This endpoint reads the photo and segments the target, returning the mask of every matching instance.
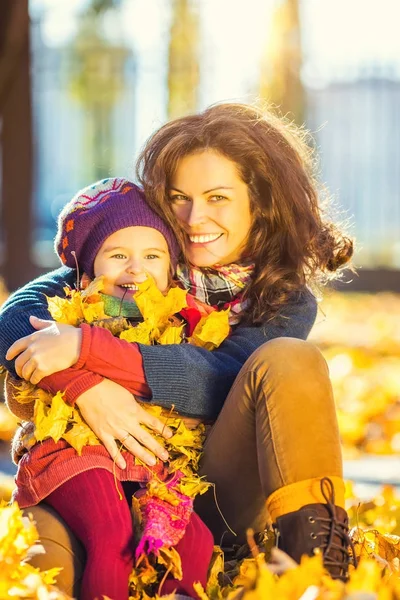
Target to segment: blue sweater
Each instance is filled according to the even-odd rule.
[[[147,382],[152,392],[151,402],[169,408],[173,402],[177,411],[184,415],[200,417],[206,419],[214,419],[220,411],[233,382],[244,363],[257,348],[269,340],[279,337],[290,337],[306,339],[315,321],[317,310],[316,299],[308,289],[304,289],[297,299],[284,306],[278,316],[262,325],[252,326],[238,326],[230,336],[218,349],[211,352],[188,344],[182,345],[166,345],[152,346],[138,345],[143,358],[143,364]],[[29,316],[34,315],[43,319],[50,319],[45,296],[64,296],[64,286],[73,286],[76,281],[76,271],[63,267],[39,278],[16,291],[0,309],[0,363],[16,376],[13,362],[6,361],[5,355],[9,347],[18,339],[30,334],[34,331],[29,322]]]

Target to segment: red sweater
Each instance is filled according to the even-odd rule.
[[[145,380],[141,355],[136,345],[113,337],[111,333],[101,328],[93,328],[88,325],[82,325],[82,343],[80,357],[75,366],[45,378],[39,384],[42,388],[54,394],[61,389],[66,392],[66,401],[72,404],[82,393],[107,378],[119,383],[135,395],[143,398],[150,397],[150,390]],[[114,465],[112,459],[103,445],[84,447],[81,457],[64,439],[56,443],[50,439],[37,444],[19,460],[16,478],[16,489],[12,497],[24,508],[37,504],[63,483],[78,474],[93,468],[104,468],[112,473]],[[154,472],[163,479],[167,474],[163,463],[159,462],[152,468],[135,465],[134,457],[127,451],[122,452],[127,465],[123,471],[115,465],[115,475],[121,481],[125,480],[147,482]],[[109,361],[104,357],[110,357]]]

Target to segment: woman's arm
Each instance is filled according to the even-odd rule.
[[[282,310],[280,315],[263,325],[255,327],[238,327],[232,335],[216,350],[212,352],[190,345],[150,346],[139,345],[146,381],[151,390],[153,403],[168,407],[173,403],[177,411],[184,415],[212,419],[218,414],[234,380],[243,364],[256,349],[267,341],[279,337],[295,337],[301,339],[306,339],[315,321],[317,306],[315,298],[306,288],[295,302],[288,303]],[[67,284],[73,284],[74,272],[63,268],[39,279],[18,291],[5,305],[0,316],[0,360],[4,365],[6,351],[11,344],[20,337],[32,331],[28,317],[32,313],[41,318],[48,318],[47,303],[44,295],[60,295],[62,288]],[[100,336],[112,335],[101,329],[96,335],[97,342],[93,346],[99,373],[102,359]],[[138,350],[136,344],[132,344],[130,350],[125,345],[125,350],[132,359],[137,361]],[[122,340],[113,338],[111,342],[116,349],[121,347]],[[81,367],[90,370],[90,362],[86,361]],[[8,369],[14,371],[13,364],[8,363]],[[107,360],[113,360],[112,351]],[[30,310],[32,303],[34,310]]]
[[[0,362],[13,376],[17,376],[14,366],[14,361],[7,361],[5,357],[8,349],[17,340],[36,331],[29,322],[29,316],[33,315],[43,319],[51,319],[47,304],[46,296],[64,296],[63,288],[67,286],[73,287],[76,282],[76,271],[64,267],[44,275],[13,293],[0,309]]]
[[[218,415],[235,379],[243,365],[253,352],[267,341],[280,337],[292,337],[306,340],[315,321],[317,310],[316,297],[306,288],[295,302],[288,303],[278,316],[263,325],[251,327],[239,326],[230,337],[225,340],[218,349],[211,352],[188,344],[175,346],[149,346],[139,345],[147,382],[152,392],[152,403],[163,406],[168,406],[173,402],[178,413],[212,419]]]
[[[314,323],[317,312],[317,302],[311,292],[305,289],[299,296],[296,302],[288,303],[277,317],[263,325],[250,327],[240,326],[221,345],[218,349],[211,352],[189,344],[149,346],[138,344],[131,344],[113,337],[110,332],[99,328],[87,328],[86,334],[88,338],[83,346],[87,349],[85,356],[81,356],[79,363],[80,367],[102,374],[112,366],[115,375],[127,382],[131,377],[137,377],[141,369],[144,369],[145,380],[151,391],[151,402],[168,408],[174,403],[176,411],[183,415],[199,417],[205,419],[213,419],[217,416],[240,369],[253,352],[264,343],[278,337],[290,337],[306,339]],[[107,358],[102,351],[102,346],[109,343]],[[141,355],[142,367],[138,361],[138,347]]]

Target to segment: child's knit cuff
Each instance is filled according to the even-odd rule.
[[[89,372],[83,372],[80,376],[76,377],[71,384],[66,386],[64,394],[64,400],[67,404],[74,405],[79,396],[96,385],[103,381],[103,377],[95,373]]]
[[[72,368],[78,370],[82,368],[86,361],[88,357],[90,348],[91,340],[91,328],[89,324],[81,323],[80,328],[82,335],[80,354],[78,360]]]

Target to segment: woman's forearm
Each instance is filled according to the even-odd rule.
[[[151,402],[168,408],[174,403],[176,411],[183,415],[213,420],[218,414],[240,369],[253,352],[265,342],[278,337],[292,337],[300,339],[306,339],[315,321],[317,306],[315,298],[308,290],[304,290],[298,300],[287,305],[279,316],[264,324],[256,327],[238,327],[230,337],[216,350],[211,352],[189,344],[173,345],[158,345],[150,346],[130,343],[113,337],[110,332],[99,328],[90,328],[91,341],[89,345],[81,344],[89,349],[83,361],[78,361],[78,366],[104,374],[106,369],[111,368],[116,376],[128,390],[130,385],[142,383],[148,387]],[[107,343],[107,352],[101,351]]]

